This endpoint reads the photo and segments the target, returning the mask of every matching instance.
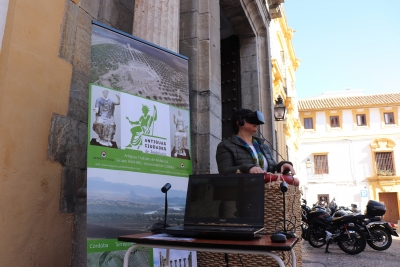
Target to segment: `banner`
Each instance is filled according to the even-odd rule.
[[[87,171],[87,238],[88,266],[122,266],[124,254],[131,244],[117,241],[118,236],[145,232],[149,232],[153,224],[164,220],[164,204],[165,196],[160,189],[167,183],[171,183],[171,188],[168,192],[168,214],[167,223],[179,224],[183,223],[188,177],[192,172],[190,141],[190,119],[188,81],[188,59],[183,56],[103,25],[92,22],[91,69],[89,92]],[[130,259],[130,265],[139,266],[164,266],[165,251],[144,248],[136,251]],[[196,267],[196,252],[186,251],[172,251],[169,258],[183,261]]]

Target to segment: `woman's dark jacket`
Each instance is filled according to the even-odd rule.
[[[238,170],[242,173],[249,173],[249,169],[257,165],[253,163],[253,159],[250,148],[246,148],[237,138],[236,135],[232,135],[231,139],[225,140],[219,143],[216,153],[216,159],[219,173],[234,173],[238,172]],[[280,172],[281,167],[284,163],[288,163],[292,165],[292,163],[287,161],[283,161],[278,164],[273,158],[270,149],[264,142],[266,140],[256,137],[254,137],[260,145],[261,151],[266,159],[268,163],[268,167],[267,172],[275,173],[276,172]]]

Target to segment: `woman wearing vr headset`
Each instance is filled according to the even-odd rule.
[[[231,138],[220,142],[217,148],[216,157],[219,173],[262,173],[267,172],[274,173],[276,172],[285,174],[289,172],[294,175],[295,171],[291,162],[285,161],[278,163],[273,159],[270,149],[264,142],[265,140],[252,135],[257,132],[257,126],[264,123],[264,119],[263,114],[259,111],[252,111],[248,109],[240,109],[235,111],[232,117],[232,125],[234,133]]]

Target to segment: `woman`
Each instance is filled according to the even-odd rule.
[[[294,175],[295,171],[291,162],[287,161],[283,161],[278,164],[276,162],[272,157],[270,149],[264,142],[265,140],[252,135],[257,132],[257,128],[259,124],[264,124],[264,120],[261,112],[254,112],[248,109],[240,109],[235,111],[232,117],[232,126],[235,134],[229,139],[220,142],[217,148],[216,157],[219,173],[262,173],[266,172],[275,173],[275,172],[284,173],[290,172]]]

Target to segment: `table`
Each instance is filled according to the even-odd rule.
[[[270,239],[270,235],[264,235],[260,238],[252,240],[225,240],[186,238],[180,238],[162,234],[140,233],[142,234],[137,234],[121,236],[117,237],[119,241],[131,242],[135,243],[126,251],[124,258],[124,267],[128,267],[129,256],[134,249],[138,247],[154,248],[152,247],[167,249],[167,258],[169,258],[168,254],[170,249],[179,250],[189,250],[241,254],[258,254],[271,257],[276,260],[281,267],[285,267],[284,263],[280,257],[271,251],[291,251],[292,266],[296,267],[296,256],[293,248],[298,241],[298,238],[290,238],[284,243],[273,243]]]

